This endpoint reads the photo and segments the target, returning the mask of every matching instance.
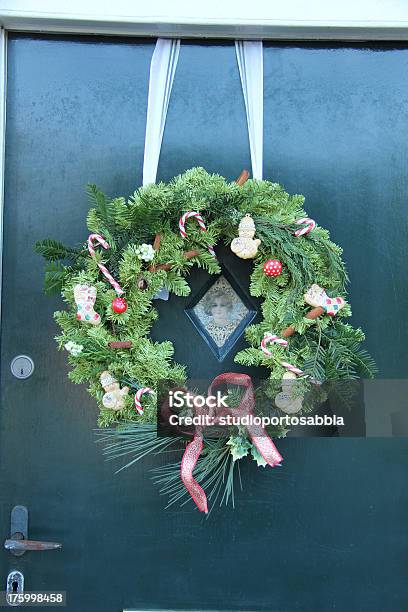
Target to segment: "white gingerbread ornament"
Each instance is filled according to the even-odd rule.
[[[328,315],[334,316],[336,314],[345,306],[345,302],[343,298],[339,297],[331,298],[326,294],[325,290],[318,285],[317,284],[313,284],[304,296],[304,299],[306,303],[314,307],[320,307],[324,309]]]
[[[77,308],[77,314],[76,316],[78,320],[93,325],[99,325],[101,322],[101,318],[99,314],[95,312],[94,308],[97,292],[96,287],[85,284],[77,284],[74,288],[74,297]]]
[[[255,224],[250,214],[248,212],[241,220],[239,224],[238,231],[239,237],[233,239],[231,243],[231,250],[239,257],[243,259],[252,259],[257,255],[258,248],[261,243],[261,239],[254,239],[256,229]]]
[[[121,390],[119,382],[107,371],[103,371],[100,376],[100,382],[105,391],[102,401],[104,407],[115,411],[123,409],[125,405],[125,398],[129,391],[129,387],[125,386]]]

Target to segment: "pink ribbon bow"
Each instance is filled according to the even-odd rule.
[[[203,447],[203,427],[197,426],[193,439],[186,447],[181,463],[181,478],[186,488],[200,511],[208,514],[208,505],[206,495],[203,489],[194,478],[193,472]],[[228,415],[241,417],[254,414],[255,398],[251,377],[245,374],[235,373],[223,373],[213,380],[208,390],[208,395],[214,395],[214,388],[224,384],[235,384],[246,388],[239,407],[233,409],[225,408],[218,410],[213,422],[217,424],[220,417]],[[252,442],[268,465],[272,467],[280,464],[283,459],[270,437],[262,426],[251,423],[245,426]]]

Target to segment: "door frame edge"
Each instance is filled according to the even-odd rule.
[[[174,15],[169,11],[156,15],[152,13],[153,8],[136,10],[129,0],[122,14],[113,14],[99,8],[95,0],[83,0],[83,6],[80,13],[76,10],[41,10],[33,0],[24,0],[17,9],[10,8],[10,1],[0,8],[0,26],[11,32],[24,32],[58,34],[74,34],[143,37],[198,38],[221,39],[244,39],[280,41],[353,41],[357,42],[374,41],[408,41],[408,9],[402,7],[390,17],[386,6],[373,18],[369,5],[356,15],[346,6],[340,12],[326,11],[321,8],[308,19],[298,13],[296,4],[285,9],[285,2],[278,3],[273,14],[267,12],[254,17],[242,3],[237,3],[233,14],[227,17],[213,16],[204,10],[195,13],[193,9]]]
[[[1,330],[2,298],[3,256],[3,227],[5,191],[5,155],[6,133],[6,106],[7,84],[7,41],[8,35],[6,30],[0,26],[0,328]]]

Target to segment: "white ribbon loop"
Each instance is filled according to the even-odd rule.
[[[263,46],[262,41],[235,41],[235,45],[237,58],[245,104],[248,128],[252,169],[253,178],[262,180],[263,176]]]
[[[143,185],[155,183],[156,179],[161,147],[169,102],[180,49],[180,40],[158,38],[151,61],[150,72],[146,127],[143,170]]]

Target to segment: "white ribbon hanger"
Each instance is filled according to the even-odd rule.
[[[156,43],[155,49],[151,60],[149,86],[143,168],[143,185],[155,183],[156,179],[161,147],[171,91],[179,55],[180,45],[180,39],[163,39],[159,38]]]
[[[180,49],[180,40],[158,38],[150,65],[149,87],[143,169],[143,186],[156,182],[157,173],[161,147],[169,102]],[[154,296],[156,299],[169,300],[169,291],[164,287]]]
[[[241,80],[245,104],[248,128],[252,169],[253,178],[262,180],[263,176],[263,46],[262,41],[235,41],[236,54]]]

